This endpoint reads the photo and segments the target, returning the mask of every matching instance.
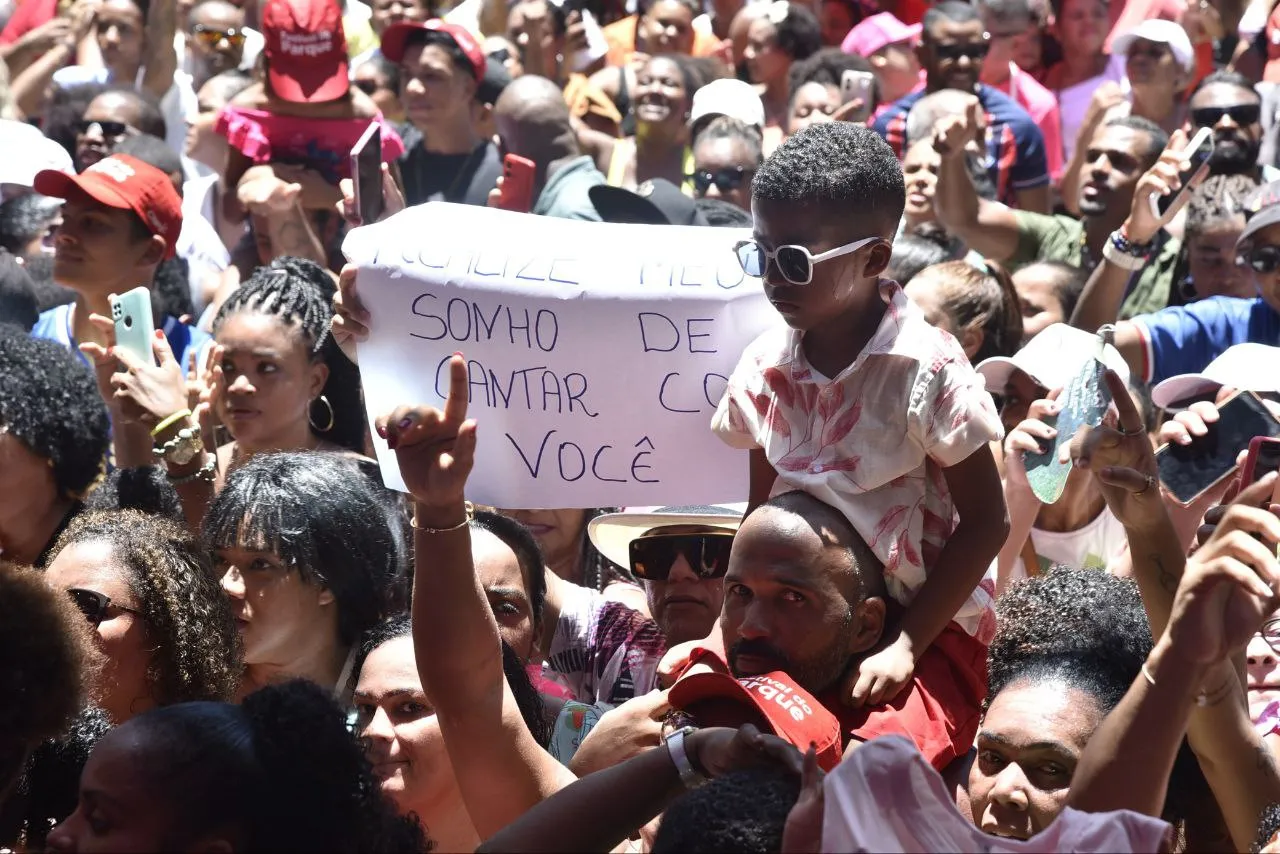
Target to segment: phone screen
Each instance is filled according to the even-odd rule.
[[[1238,456],[1256,436],[1275,437],[1280,434],[1280,424],[1256,395],[1244,391],[1231,398],[1219,408],[1219,421],[1207,425],[1207,435],[1194,438],[1189,445],[1165,445],[1156,454],[1161,481],[1180,502],[1186,505],[1235,469]]]
[[[1251,482],[1256,482],[1272,472],[1280,471],[1280,442],[1259,442],[1258,451],[1252,473]]]
[[[1181,194],[1188,191],[1187,185],[1212,154],[1214,149],[1213,136],[1211,132],[1207,134],[1198,133],[1192,141],[1200,140],[1200,144],[1187,156],[1191,166],[1185,171],[1180,172],[1181,189],[1177,192],[1156,197],[1155,201],[1160,217],[1165,214]]]
[[[382,156],[381,136],[379,125],[375,121],[369,127],[352,150],[351,155],[353,180],[358,210],[362,224],[372,224],[380,218],[383,212],[382,176],[381,170]]]

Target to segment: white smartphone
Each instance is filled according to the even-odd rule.
[[[1154,216],[1163,222],[1174,205],[1186,194],[1190,192],[1189,183],[1213,153],[1213,128],[1204,126],[1192,138],[1180,154],[1180,159],[1190,161],[1188,169],[1179,173],[1181,184],[1179,191],[1165,195],[1151,195],[1150,200],[1151,209]]]
[[[845,70],[842,75],[841,84],[841,102],[846,105],[856,99],[861,99],[862,107],[854,114],[849,116],[849,120],[863,122],[870,118],[874,93],[874,74],[870,72],[851,70]]]

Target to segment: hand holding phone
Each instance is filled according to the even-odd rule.
[[[384,209],[382,170],[382,149],[380,128],[377,122],[372,122],[353,148],[350,155],[351,173],[358,214],[362,225],[375,223],[383,215]]]
[[[1273,438],[1265,436],[1257,436],[1250,442],[1248,454],[1242,469],[1240,484],[1242,490],[1269,474],[1280,470],[1280,438]],[[1280,492],[1280,480],[1272,494],[1271,503],[1278,503],[1277,496]]]
[[[504,210],[528,213],[532,208],[536,167],[533,161],[513,154],[507,154],[504,158],[502,182],[496,207]]]
[[[1250,392],[1238,392],[1218,407],[1218,421],[1208,424],[1206,435],[1194,437],[1188,445],[1166,444],[1155,453],[1162,482],[1176,501],[1184,506],[1189,505],[1236,470],[1236,457],[1258,437],[1274,438],[1280,435],[1280,423],[1257,395]]]
[[[1148,197],[1152,215],[1163,224],[1171,217],[1176,205],[1192,191],[1190,184],[1196,175],[1207,162],[1213,151],[1213,128],[1203,127],[1195,134],[1187,145],[1179,154],[1179,163],[1184,161],[1189,164],[1184,170],[1179,166],[1178,177],[1180,184],[1177,190],[1169,193],[1154,193]]]
[[[870,119],[874,95],[874,84],[875,78],[873,73],[849,69],[842,72],[841,85],[841,98],[842,104],[848,104],[856,100],[861,100],[861,108],[847,116],[847,120],[857,122],[865,122]]]
[[[115,329],[116,345],[130,353],[147,364],[156,365],[152,345],[152,337],[155,329],[149,290],[145,287],[137,287],[119,296],[110,297],[111,311]]]

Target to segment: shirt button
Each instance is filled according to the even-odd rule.
[[[824,466],[821,464],[814,464],[811,468],[811,472],[815,474],[821,474],[824,470]]]

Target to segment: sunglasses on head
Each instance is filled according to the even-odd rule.
[[[133,132],[133,128],[124,122],[107,120],[101,121],[81,120],[76,123],[76,130],[79,135],[88,136],[91,130],[96,126],[100,135],[107,138],[126,136]]]
[[[1215,127],[1224,116],[1229,116],[1234,123],[1241,126],[1252,125],[1260,120],[1261,108],[1260,104],[1240,104],[1226,107],[1209,107],[1194,109],[1190,111],[1193,124],[1198,127]]]
[[[697,170],[685,177],[693,183],[696,193],[700,196],[704,195],[713,184],[723,193],[738,189],[747,178],[748,172],[743,166],[712,170]]]
[[[233,47],[239,47],[243,45],[246,39],[244,32],[238,28],[222,29],[198,24],[193,27],[193,34],[197,41],[209,48],[214,48],[224,39]]]
[[[637,538],[629,543],[629,553],[632,572],[639,578],[648,581],[666,581],[678,557],[683,555],[694,574],[700,579],[722,578],[727,572],[730,552],[734,536],[730,531],[713,533],[668,535],[658,534]]]
[[[141,613],[135,609],[124,606],[114,602],[104,594],[86,589],[72,588],[67,591],[73,602],[92,625],[99,626],[108,616],[108,610],[113,607],[118,610],[134,614]]]
[[[1237,258],[1237,263],[1243,263],[1259,273],[1268,274],[1280,269],[1280,246],[1260,246],[1251,248]]]
[[[866,245],[878,241],[879,237],[868,237],[816,255],[811,254],[806,247],[798,245],[783,245],[774,250],[767,250],[755,239],[740,241],[735,247],[735,252],[744,272],[753,277],[764,277],[770,262],[774,263],[784,279],[793,284],[804,285],[812,281],[814,265],[854,252]]]
[[[936,44],[932,46],[936,57],[940,60],[959,61],[962,57],[966,57],[975,62],[985,59],[989,51],[989,45],[984,42],[981,43],[955,44]]]

